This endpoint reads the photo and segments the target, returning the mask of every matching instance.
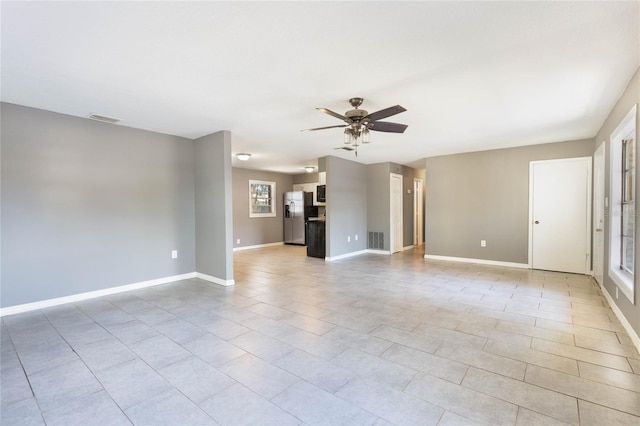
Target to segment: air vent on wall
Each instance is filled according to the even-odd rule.
[[[383,250],[384,248],[384,233],[382,232],[375,232],[369,231],[368,234],[368,248],[371,249],[376,249]]]
[[[93,113],[91,113],[88,117],[91,119],[108,123],[113,124],[115,124],[122,120],[120,119],[106,116]]]

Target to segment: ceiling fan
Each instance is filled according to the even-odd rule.
[[[344,144],[353,146],[353,149],[348,149],[348,147],[336,148],[337,149],[354,150],[357,157],[357,147],[361,144],[369,143],[369,130],[392,133],[403,133],[408,126],[404,124],[380,121],[379,120],[404,112],[406,109],[399,105],[393,106],[370,114],[366,110],[358,109],[363,102],[363,98],[356,97],[349,99],[349,102],[354,109],[348,111],[343,115],[337,113],[326,108],[316,108],[320,111],[343,121],[347,124],[307,129],[301,131],[305,132],[321,130],[333,128],[345,128],[344,133]]]

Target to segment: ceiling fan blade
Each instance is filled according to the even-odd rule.
[[[332,116],[339,119],[344,121],[348,123],[349,123],[353,122],[348,118],[342,115],[328,109],[324,108],[315,108],[318,110],[324,113]]]
[[[341,150],[352,151],[355,149],[351,147],[338,147],[333,149],[337,150]]]
[[[367,126],[370,130],[383,132],[398,133],[403,133],[409,125],[389,122],[380,122],[376,121],[374,122],[369,122]]]
[[[369,119],[369,121],[375,121],[389,117],[406,111],[406,109],[400,105],[396,105],[370,114],[363,119]]]
[[[334,128],[343,128],[348,126],[346,125],[336,125],[332,126],[328,126],[324,127],[307,129],[301,130],[301,132],[307,132],[320,130]]]

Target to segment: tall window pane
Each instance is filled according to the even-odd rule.
[[[630,138],[622,141],[622,163],[623,161],[621,209],[622,213],[621,228],[621,268],[631,273],[634,271],[634,254],[635,202],[635,147],[634,138]]]

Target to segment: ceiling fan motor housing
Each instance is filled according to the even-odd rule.
[[[356,97],[349,99],[349,102],[352,106],[353,107],[357,109],[362,103],[363,103],[364,99],[359,97]]]
[[[355,109],[353,110],[347,111],[345,114],[346,117],[354,121],[360,121],[360,120],[368,115],[368,111],[360,109]]]

